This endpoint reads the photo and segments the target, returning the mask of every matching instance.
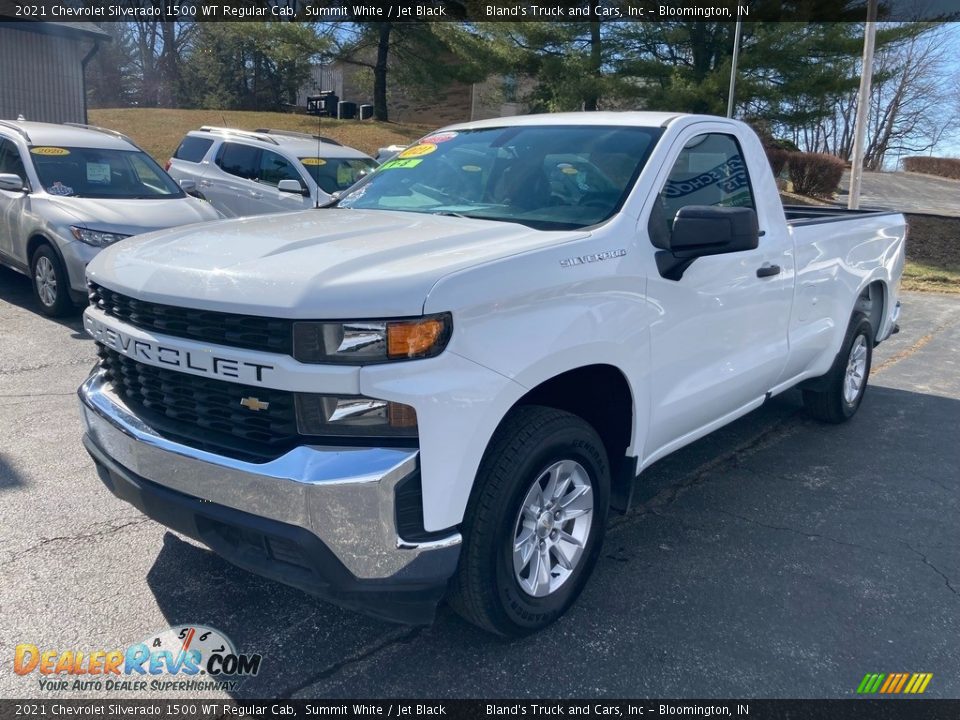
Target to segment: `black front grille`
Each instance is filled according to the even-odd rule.
[[[143,301],[118,293],[91,282],[88,288],[91,305],[99,308],[109,315],[136,327],[169,335],[197,340],[210,343],[275,353],[293,355],[293,321],[289,320],[185,308]]]
[[[100,362],[115,393],[141,418],[163,435],[197,448],[250,460],[264,460],[279,456],[298,444],[294,393],[259,387],[251,387],[159,368],[141,363],[98,344]],[[268,408],[255,411],[239,404],[244,397],[270,403]]]

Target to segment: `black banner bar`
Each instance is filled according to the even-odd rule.
[[[803,700],[586,700],[540,701],[518,700],[133,700],[72,700],[68,699],[0,700],[0,718],[123,718],[127,717],[187,720],[213,720],[223,718],[397,718],[452,718],[458,720],[486,720],[490,718],[523,718],[527,720],[550,720],[575,718],[648,720],[652,718],[750,718],[762,720],[955,720],[960,717],[960,700],[899,699]]]
[[[84,21],[103,23],[156,19],[168,21],[220,22],[265,21],[338,22],[507,22],[544,21],[571,22],[596,20],[606,22],[732,21],[757,22],[788,21],[810,22],[865,21],[867,0],[562,0],[530,2],[526,0],[369,0],[169,0],[0,0],[0,19],[7,21]],[[879,21],[960,21],[960,0],[880,0],[878,15]]]

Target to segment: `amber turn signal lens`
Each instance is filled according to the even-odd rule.
[[[389,323],[387,330],[387,354],[389,358],[405,358],[429,355],[443,335],[445,330],[445,323],[437,317],[417,321]]]
[[[415,408],[404,404],[393,402],[388,403],[388,415],[389,425],[393,428],[417,428],[417,418]]]

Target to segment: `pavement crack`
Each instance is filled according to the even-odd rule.
[[[277,695],[278,698],[291,698],[296,693],[301,691],[322,680],[332,677],[348,666],[360,663],[394,646],[407,644],[415,640],[422,633],[423,627],[414,627],[401,631],[395,632],[386,640],[370,648],[363,650],[340,660],[315,673],[296,685],[289,687]]]
[[[141,516],[136,518],[127,519],[119,524],[114,521],[109,521],[99,524],[108,526],[92,532],[82,532],[70,535],[42,538],[38,543],[18,551],[4,551],[10,553],[10,558],[0,564],[0,568],[11,564],[24,556],[38,551],[53,543],[60,542],[67,542],[105,537],[122,531],[128,528],[151,522],[149,518]]]
[[[893,355],[871,369],[870,377],[880,373],[899,362],[913,355],[923,348],[939,334],[944,331],[952,327],[956,323],[945,323],[938,326],[931,331],[920,338],[909,347]]]
[[[742,521],[762,527],[767,529],[791,533],[809,539],[821,539],[839,545],[847,547],[851,547],[881,554],[888,554],[871,547],[839,540],[828,535],[801,530],[787,526],[781,526],[763,522],[747,516],[721,509],[715,509],[714,511]]]
[[[948,576],[930,561],[924,553],[917,549],[905,540],[900,539],[901,544],[920,558],[923,564],[935,572],[944,582],[948,590],[956,596],[960,598],[960,593],[952,584]]]

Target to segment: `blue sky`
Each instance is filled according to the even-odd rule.
[[[956,80],[953,97],[945,98],[945,103],[951,103],[957,113],[960,114],[960,22],[949,23],[947,32],[949,33],[953,59],[948,64],[946,69]],[[951,138],[946,139],[935,148],[934,153],[941,156],[947,155],[956,157],[960,157],[960,126],[954,128],[954,132]]]

